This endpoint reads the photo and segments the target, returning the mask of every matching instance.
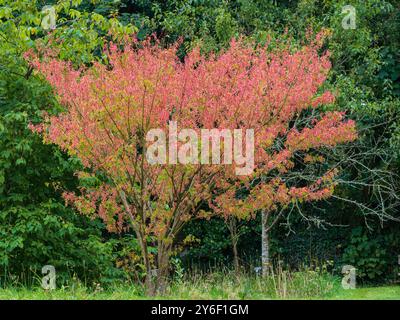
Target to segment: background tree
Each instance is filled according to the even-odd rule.
[[[87,275],[87,281],[102,281],[120,276],[120,272],[115,268],[113,242],[105,244],[103,237],[104,227],[100,221],[92,221],[82,216],[78,216],[70,209],[65,208],[61,195],[60,189],[76,190],[77,182],[72,173],[82,165],[75,159],[71,159],[54,146],[46,145],[27,128],[28,123],[40,121],[42,111],[55,112],[59,110],[50,86],[42,79],[32,74],[32,69],[23,57],[25,51],[35,46],[35,40],[57,47],[61,57],[68,59],[77,65],[102,57],[96,53],[102,47],[110,28],[118,35],[129,32],[132,26],[124,26],[114,18],[109,19],[86,8],[75,10],[80,1],[66,1],[50,2],[17,0],[18,1],[0,1],[0,239],[0,284],[7,283],[12,277],[16,283],[30,284],[34,281],[33,276],[39,273],[44,264],[53,264],[57,269],[59,284],[69,280],[74,272],[82,280],[87,270],[91,270],[92,275]],[[45,15],[41,10],[46,4],[54,6],[57,17],[55,30],[43,30],[42,21]],[[50,37],[59,39],[49,44]]]

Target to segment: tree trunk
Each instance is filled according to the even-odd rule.
[[[141,238],[140,237],[143,258],[146,271],[145,282],[146,295],[150,296],[154,296],[156,293],[156,289],[154,281],[154,276],[152,272],[152,269],[148,254],[147,243]]]
[[[238,254],[237,247],[237,242],[235,241],[234,240],[232,244],[233,246],[233,256],[235,272],[237,274],[239,274],[240,270],[240,266]]]
[[[167,287],[167,283],[169,271],[169,262],[170,250],[170,246],[165,244],[162,242],[158,245],[157,262],[158,270],[157,268],[156,289],[156,293],[162,295],[165,293]]]
[[[156,290],[154,282],[154,276],[151,269],[147,269],[146,273],[145,282],[145,291],[147,296],[155,296],[156,292]]]
[[[262,275],[263,277],[267,277],[269,273],[270,265],[269,241],[268,226],[268,220],[269,214],[266,210],[262,210],[261,215],[262,213],[262,232],[261,251],[262,271]]]
[[[239,256],[237,248],[237,246],[239,238],[237,227],[237,222],[235,217],[230,217],[228,223],[228,228],[230,232],[231,242],[232,243],[233,261],[236,275],[240,272],[240,263]]]
[[[154,276],[152,272],[152,269],[149,257],[149,254],[147,245],[147,241],[143,231],[136,223],[129,204],[126,197],[125,193],[121,190],[119,193],[125,209],[129,217],[130,217],[132,226],[137,238],[141,248],[141,252],[143,257],[143,261],[146,272],[145,281],[145,288],[147,296],[154,296],[156,293],[156,289],[154,281]]]
[[[162,243],[158,245],[157,262],[157,269],[154,269],[154,266],[151,265],[147,250],[147,244],[144,244],[145,251],[142,251],[143,254],[146,271],[145,283],[146,295],[149,296],[163,295],[166,290],[169,271],[169,264],[170,246],[166,246]]]

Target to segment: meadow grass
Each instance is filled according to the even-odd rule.
[[[304,269],[299,271],[287,271],[279,269],[271,272],[266,279],[252,274],[242,273],[238,275],[231,271],[225,270],[217,272],[202,273],[198,271],[174,277],[165,292],[162,296],[150,297],[145,296],[143,287],[138,284],[126,284],[111,286],[105,289],[98,286],[87,286],[80,282],[76,281],[67,286],[63,286],[52,291],[46,291],[39,286],[30,287],[22,286],[10,286],[0,289],[0,300],[9,299],[48,300],[109,300],[156,299],[220,299],[224,300],[237,299],[241,300],[254,299],[268,300],[283,299],[369,299],[400,299],[400,286],[395,286],[360,288],[347,291],[341,287],[340,279],[323,270]]]

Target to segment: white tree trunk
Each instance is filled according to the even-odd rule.
[[[269,244],[269,236],[267,231],[268,223],[268,218],[269,214],[266,210],[262,210],[261,214],[262,216],[262,233],[261,250],[262,272],[262,276],[264,277],[268,276],[269,272],[270,265]]]

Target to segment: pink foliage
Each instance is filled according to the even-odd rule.
[[[286,205],[295,200],[312,201],[329,197],[333,193],[335,171],[329,171],[312,184],[301,187],[290,187],[279,177],[265,181],[252,188],[248,197],[242,200],[235,198],[235,188],[241,185],[249,186],[256,176],[267,175],[275,169],[283,175],[294,167],[293,156],[300,153],[309,157],[308,152],[321,147],[331,147],[354,140],[356,133],[354,121],[345,121],[345,114],[340,112],[328,112],[315,117],[309,126],[297,130],[290,123],[306,110],[316,109],[321,105],[333,103],[335,98],[331,92],[318,93],[330,70],[329,53],[318,54],[322,36],[318,35],[316,41],[294,52],[288,49],[274,51],[239,40],[232,40],[229,49],[218,55],[202,56],[198,47],[189,53],[182,63],[176,56],[177,45],[164,49],[147,41],[141,44],[136,43],[119,50],[114,44],[109,51],[109,66],[94,62],[92,68],[75,70],[70,64],[48,56],[42,61],[36,58],[30,60],[53,86],[67,112],[48,117],[43,126],[33,130],[42,131],[47,142],[56,144],[72,155],[78,156],[86,167],[104,172],[110,181],[104,183],[96,190],[82,189],[82,195],[65,194],[66,202],[73,203],[82,212],[99,216],[110,226],[110,230],[121,230],[128,213],[143,235],[155,234],[160,237],[173,236],[185,222],[195,215],[202,200],[207,200],[215,211],[225,215],[233,214],[237,215],[250,214],[261,208],[273,210],[279,205]],[[232,166],[194,165],[149,165],[143,158],[143,136],[152,128],[167,129],[169,119],[176,121],[181,128],[190,128],[197,131],[202,128],[235,129],[255,129],[255,169],[252,175],[237,178]],[[285,141],[280,151],[273,151],[272,147],[277,139]],[[129,207],[124,207],[121,201],[121,194],[127,195]],[[212,187],[219,191],[218,196],[212,193]]]

